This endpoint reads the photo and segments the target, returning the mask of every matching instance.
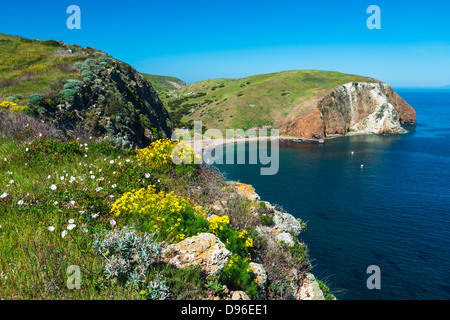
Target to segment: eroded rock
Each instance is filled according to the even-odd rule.
[[[205,272],[206,276],[215,275],[219,275],[226,264],[231,253],[219,239],[214,234],[208,233],[202,233],[200,234],[186,239],[178,243],[170,245],[163,251],[164,261],[173,265],[178,268],[182,268],[194,265],[200,265],[201,269]]]

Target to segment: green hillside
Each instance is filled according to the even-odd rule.
[[[146,79],[151,82],[153,86],[158,93],[168,93],[171,91],[178,91],[182,89],[186,84],[184,81],[174,77],[170,76],[164,76],[141,73],[144,77]]]
[[[151,83],[140,74],[131,66],[110,56],[106,53],[90,47],[83,48],[78,45],[69,45],[62,42],[51,40],[45,41],[29,39],[4,34],[0,34],[0,112],[19,111],[51,124],[61,132],[67,134],[76,130],[81,130],[89,136],[111,136],[117,145],[129,147],[136,146],[142,147],[161,137],[170,136],[172,129],[172,124],[168,114]]]
[[[66,80],[80,77],[81,73],[79,69],[74,68],[74,63],[86,60],[88,52],[94,52],[93,48],[84,50],[79,46],[70,46],[63,43],[51,40],[49,41],[43,41],[23,38],[0,33],[0,98],[2,101],[10,97],[10,100],[18,100],[24,103],[28,102],[27,94],[40,93],[52,97],[59,94],[58,84],[62,87]],[[71,50],[71,54],[66,50]]]
[[[295,70],[266,74],[256,75],[244,78],[216,79],[200,81],[186,86],[175,95],[167,101],[167,106],[175,126],[184,126],[191,127],[194,120],[201,120],[206,127],[223,129],[228,128],[246,128],[266,126],[276,126],[288,115],[301,115],[309,112],[304,102],[323,92],[345,83],[355,81],[375,82],[374,79],[361,76],[329,71],[307,70]]]

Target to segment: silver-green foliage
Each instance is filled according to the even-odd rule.
[[[103,235],[96,235],[96,239],[93,244],[94,249],[98,251],[106,261],[103,271],[108,279],[113,278],[117,278],[118,280],[131,286],[138,287],[143,283],[143,278],[150,265],[156,262],[161,250],[160,245],[154,241],[152,236],[146,233],[139,235],[134,229],[127,227],[110,231]]]

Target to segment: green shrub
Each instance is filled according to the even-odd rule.
[[[244,290],[252,299],[258,295],[258,288],[254,276],[251,272],[249,262],[247,259],[243,258],[236,254],[233,254],[228,260],[228,262],[225,266],[220,275],[219,281],[224,284],[230,289],[235,290]]]
[[[35,93],[37,94],[32,94],[28,95],[28,100],[29,98],[30,103],[36,106],[39,106],[44,100],[44,96],[41,94],[39,94]]]
[[[61,43],[57,42],[59,41],[52,40],[49,40],[41,42],[41,44],[46,45],[44,46],[57,47],[62,47]]]
[[[69,102],[73,102],[74,97],[78,92],[77,90],[73,89],[65,89],[59,92],[61,93],[62,99]]]
[[[334,300],[335,298],[336,297],[332,294],[331,293],[329,288],[323,281],[316,279],[316,280],[319,285],[319,287],[323,293],[326,300]]]
[[[148,268],[158,260],[161,249],[158,243],[153,240],[153,237],[148,234],[138,235],[136,231],[130,228],[126,228],[109,231],[106,234],[96,235],[96,239],[93,244],[93,248],[107,261],[104,267],[103,271],[107,279],[117,278],[121,283],[129,285],[138,289],[143,284],[143,280]]]

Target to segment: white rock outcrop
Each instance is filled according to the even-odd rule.
[[[214,234],[208,233],[201,233],[199,235],[187,238],[184,240],[175,244],[170,245],[163,250],[163,260],[179,268],[182,268],[194,265],[200,265],[200,266],[207,276],[214,275],[219,275],[226,264],[231,253],[219,239]]]

